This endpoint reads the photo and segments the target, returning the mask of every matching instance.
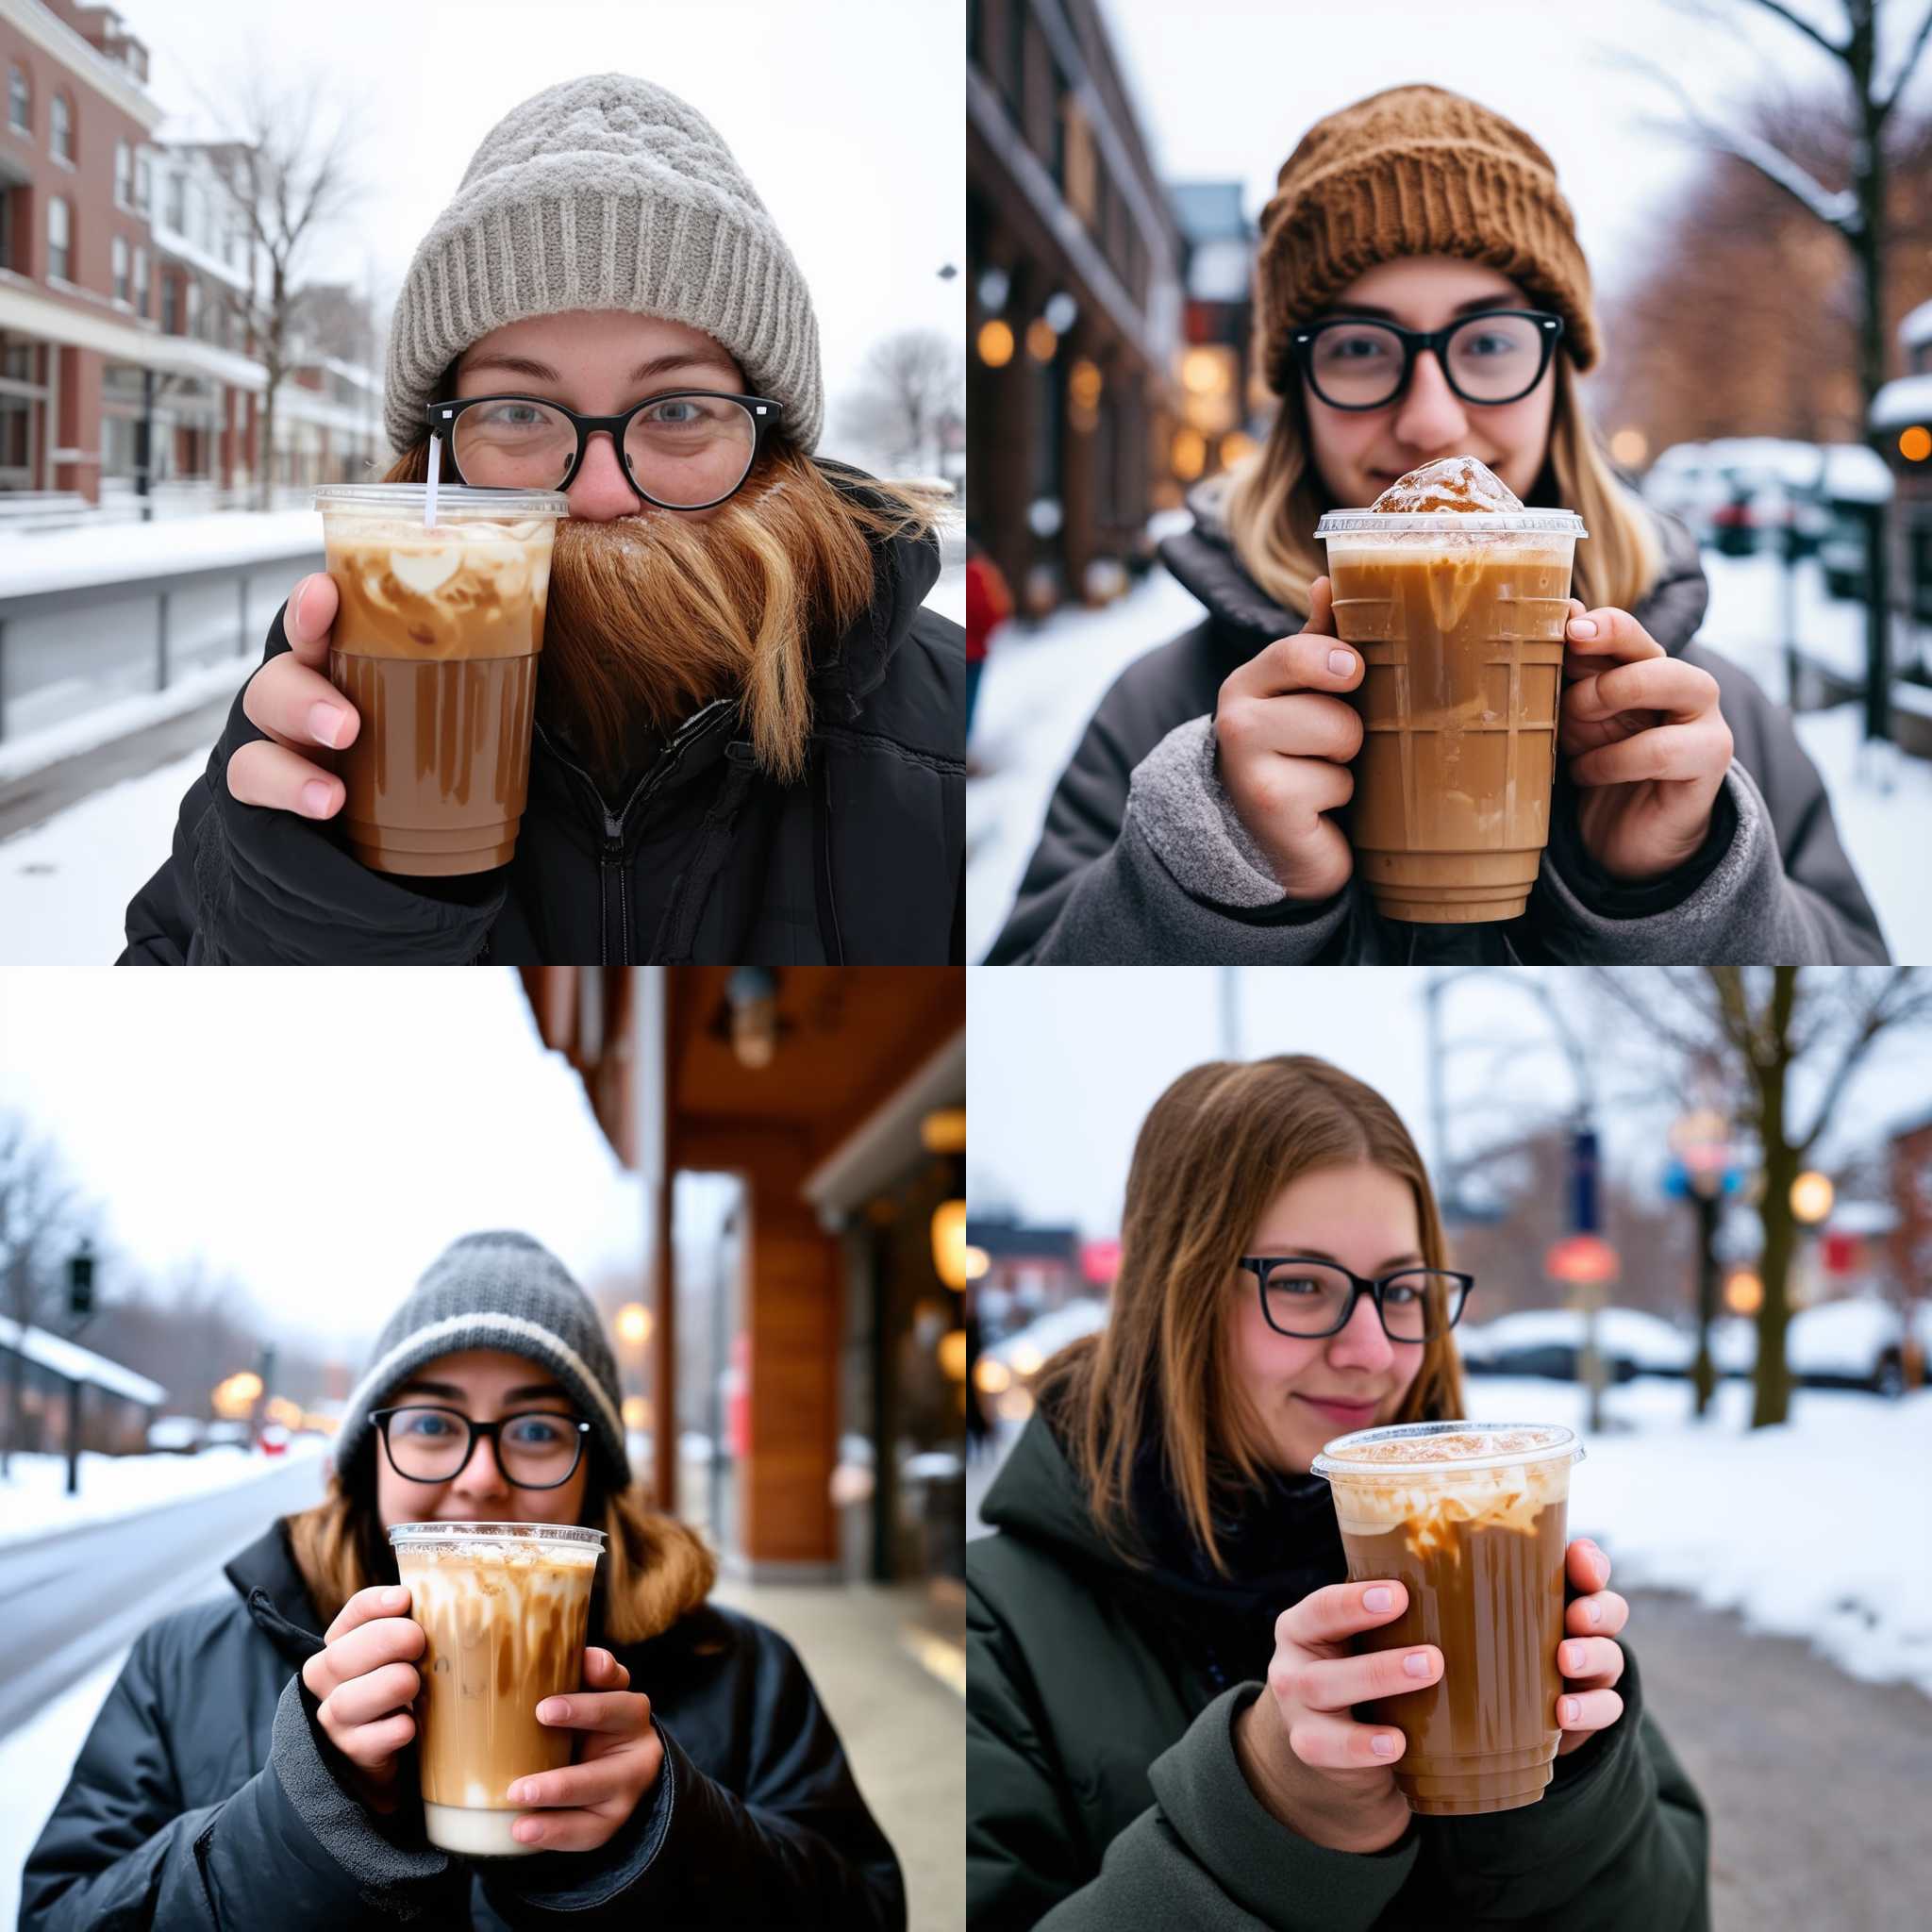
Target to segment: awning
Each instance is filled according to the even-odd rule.
[[[1932,425],[1932,371],[1891,380],[1884,385],[1874,398],[1869,420],[1874,428],[1883,430],[1907,427],[1916,425]]]
[[[159,1405],[168,1396],[165,1388],[117,1363],[70,1341],[32,1327],[23,1330],[15,1321],[0,1316],[0,1346],[17,1352],[66,1380],[91,1384],[128,1401],[150,1407]]]
[[[0,287],[0,329],[96,351],[116,359],[165,373],[195,375],[259,393],[266,388],[266,372],[253,359],[196,340],[144,331],[108,312],[96,315],[49,298],[34,288]]]

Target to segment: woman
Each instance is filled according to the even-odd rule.
[[[1442,1678],[1442,1652],[1424,1645],[1420,1675],[1403,1675],[1400,1653],[1353,1657],[1351,1638],[1388,1624],[1405,1607],[1400,1584],[1341,1583],[1347,1571],[1327,1485],[1307,1472],[1324,1441],[1361,1426],[1462,1415],[1460,1371],[1448,1327],[1419,1340],[1384,1329],[1381,1283],[1400,1271],[1443,1266],[1443,1238],[1426,1173],[1407,1131],[1380,1095],[1320,1059],[1299,1057],[1197,1067],[1169,1087],[1141,1126],[1126,1187],[1121,1262],[1108,1327],[1052,1358],[1036,1385],[1038,1407],[980,1508],[997,1535],[969,1544],[968,1874],[973,1932],[1041,1924],[1060,1932],[1267,1926],[1285,1932],[1419,1925],[1559,1924],[1577,1907],[1591,1925],[1705,1925],[1707,1835],[1702,1805],[1645,1709],[1635,1662],[1616,1641],[1629,1615],[1594,1544],[1571,1542],[1554,1782],[1536,1806],[1485,1817],[1412,1819],[1392,1777],[1406,1740],[1394,1726],[1353,1723],[1351,1706]],[[1375,1293],[1336,1296],[1337,1327],[1320,1336],[1273,1304],[1242,1257],[1310,1256],[1374,1279]]]
[[[161,1618],[136,1643],[24,1873],[22,1932],[77,1932],[103,1925],[339,1932],[408,1921],[441,1927],[525,1925],[554,1912],[582,1925],[904,1927],[906,1904],[896,1860],[854,1784],[836,1734],[791,1646],[753,1620],[706,1605],[715,1562],[694,1533],[649,1508],[627,1470],[616,1366],[589,1299],[558,1260],[527,1235],[465,1236],[442,1254],[391,1322],[345,1409],[325,1502],[278,1523],[225,1567],[236,1596]],[[395,1523],[436,1520],[577,1523],[606,1531],[578,1692],[539,1715],[582,1740],[575,1763],[525,1782],[513,1836],[541,1849],[532,1857],[474,1865],[425,1844],[411,1748],[423,1643],[385,1534]],[[425,1462],[423,1441],[468,1436],[461,1466]],[[568,1470],[537,1449],[561,1437],[576,1448]]]
[[[811,292],[764,206],[710,123],[662,87],[605,74],[553,86],[512,110],[486,138],[410,265],[391,327],[385,412],[395,482],[425,479],[433,406],[468,405],[442,439],[441,481],[565,491],[549,586],[527,808],[509,866],[453,881],[406,878],[365,869],[335,834],[345,793],[333,758],[365,724],[327,675],[338,589],[325,574],[297,582],[202,774],[184,799],[171,856],[128,907],[124,963],[943,963],[962,957],[964,660],[960,628],[923,604],[941,570],[931,498],[813,456],[825,408]],[[517,474],[462,459],[486,438],[484,399],[525,434]],[[689,494],[691,440],[708,424],[706,504]]]
[[[1316,125],[1289,159],[1263,217],[1255,291],[1260,372],[1282,400],[1265,446],[1252,461],[1195,492],[1193,531],[1162,543],[1162,559],[1208,611],[1200,626],[1132,664],[1104,699],[1059,786],[993,961],[1340,963],[1449,959],[1620,963],[1871,961],[1887,957],[1876,921],[1839,841],[1824,788],[1785,715],[1738,666],[1692,641],[1708,601],[1693,541],[1617,481],[1586,422],[1576,386],[1600,346],[1588,269],[1547,155],[1524,131],[1473,102],[1427,86],[1376,94]],[[1365,506],[1407,471],[1448,456],[1476,456],[1530,506],[1576,510],[1591,535],[1577,546],[1549,849],[1524,915],[1496,926],[1424,926],[1381,920],[1353,876],[1353,856],[1336,812],[1349,800],[1363,726],[1345,695],[1360,686],[1361,657],[1338,641],[1314,525],[1325,508]]]

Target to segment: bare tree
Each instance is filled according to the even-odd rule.
[[[842,416],[847,432],[896,464],[929,473],[939,472],[945,430],[950,420],[962,415],[964,405],[964,364],[961,344],[937,330],[912,329],[895,333],[875,344],[864,361],[860,385],[845,400]]]
[[[1637,1021],[1649,1039],[1674,1050],[1685,1067],[1716,1066],[1726,1082],[1734,1122],[1758,1147],[1762,1183],[1757,1207],[1762,1240],[1753,1428],[1776,1425],[1789,1419],[1791,1381],[1786,1355],[1790,1266],[1798,1234],[1790,1188],[1837,1116],[1848,1090],[1882,1038],[1932,1024],[1932,980],[1916,969],[1710,967],[1650,969],[1641,974],[1599,970],[1594,980]],[[1802,1069],[1816,1079],[1818,1097],[1804,1119],[1794,1075]]]
[[[0,1114],[0,1283],[4,1283],[6,1312],[21,1327],[20,1344],[8,1354],[9,1383],[6,1435],[0,1441],[0,1477],[7,1475],[20,1428],[25,1385],[25,1329],[55,1324],[54,1297],[59,1289],[58,1259],[87,1228],[88,1218],[76,1189],[67,1177],[57,1144],[36,1132],[25,1115]]]
[[[223,134],[201,146],[242,222],[250,245],[250,292],[226,298],[244,323],[266,375],[255,492],[258,508],[270,507],[276,397],[296,353],[298,308],[307,260],[318,237],[345,217],[366,192],[353,170],[352,157],[364,136],[360,103],[325,103],[328,81],[312,73],[286,87],[278,85],[257,46],[238,81],[216,95],[197,88],[203,108]]]

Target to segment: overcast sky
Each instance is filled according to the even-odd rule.
[[[482,1227],[519,1226],[548,1243],[581,1279],[605,1263],[638,1266],[643,1241],[641,1191],[610,1154],[573,1070],[541,1044],[516,976],[507,969],[464,973],[377,968],[142,974],[103,968],[0,972],[0,1108],[23,1109],[58,1141],[75,1179],[104,1206],[106,1238],[158,1276],[198,1255],[215,1274],[232,1270],[271,1321],[360,1354],[428,1262],[453,1237]]]
[[[973,1206],[1010,1203],[1042,1223],[1075,1223],[1089,1237],[1115,1233],[1132,1144],[1147,1110],[1170,1081],[1189,1067],[1224,1055],[1222,968],[975,968],[968,974],[970,1190]],[[1318,1053],[1377,1089],[1399,1111],[1433,1168],[1438,1157],[1430,1128],[1423,971],[1392,968],[1255,969],[1238,973],[1238,1058],[1286,1052]],[[1520,985],[1535,971],[1573,996],[1581,977],[1568,969],[1523,969],[1457,982],[1443,997],[1444,1084],[1452,1152],[1464,1156],[1533,1124],[1566,1117],[1575,1101],[1574,1081],[1541,1008]],[[1873,1141],[1884,1124],[1932,1109],[1932,1032],[1922,1032],[1875,1056],[1839,1114],[1845,1126],[1820,1154],[1824,1166]],[[1647,1075],[1641,1056],[1605,1028],[1591,1058],[1607,1155],[1615,1168],[1648,1186],[1658,1179],[1669,1116],[1611,1104]],[[1500,1058],[1498,1045],[1521,1042]]]
[[[1663,0],[1617,0],[1610,7],[1551,4],[1551,0],[1457,0],[1457,5],[1420,6],[1413,0],[1350,0],[1350,5],[1279,4],[1279,0],[1188,0],[1181,32],[1173,0],[1097,0],[1122,55],[1130,92],[1153,130],[1157,164],[1169,178],[1241,178],[1251,221],[1272,194],[1280,166],[1314,120],[1383,89],[1424,80],[1472,96],[1520,124],[1551,154],[1601,293],[1636,267],[1657,208],[1691,163],[1689,150],[1645,124],[1677,110],[1667,88],[1612,64],[1612,54],[1638,51],[1695,80],[1704,112],[1721,121],[1727,103],[1768,73],[1794,81],[1832,82],[1841,71],[1799,33],[1745,0],[1709,0],[1707,25]],[[1889,0],[1881,16],[1894,60],[1924,8]],[[1793,0],[1796,10],[1840,35],[1843,11],[1829,0]],[[1932,62],[1922,63],[1916,98],[1924,99]]]
[[[632,74],[669,88],[704,113],[728,143],[799,261],[818,310],[829,399],[847,390],[870,344],[899,328],[930,327],[963,336],[963,275],[941,281],[941,266],[964,263],[964,13],[961,0],[837,0],[824,6],[754,0],[332,0],[327,6],[262,5],[260,0],[115,0],[150,52],[151,93],[170,113],[195,113],[195,84],[215,97],[253,50],[286,83],[315,71],[338,96],[362,102],[371,137],[357,163],[375,191],[316,257],[308,279],[376,279],[385,321],[417,243],[449,202],[479,142],[510,108],[558,81],[607,71]]]

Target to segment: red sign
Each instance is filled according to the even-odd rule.
[[[1851,1274],[1857,1268],[1859,1257],[1859,1236],[1846,1231],[1833,1231],[1824,1234],[1822,1244],[1822,1257],[1825,1273],[1834,1275]]]
[[[1601,1237],[1590,1234],[1574,1234],[1556,1242],[1546,1252],[1544,1264],[1547,1275],[1555,1281],[1572,1285],[1603,1284],[1616,1279],[1621,1262],[1614,1247]]]
[[[1082,1243],[1080,1259],[1082,1278],[1089,1284],[1101,1287],[1110,1287],[1118,1275],[1121,1260],[1121,1243],[1114,1240],[1098,1240]]]

